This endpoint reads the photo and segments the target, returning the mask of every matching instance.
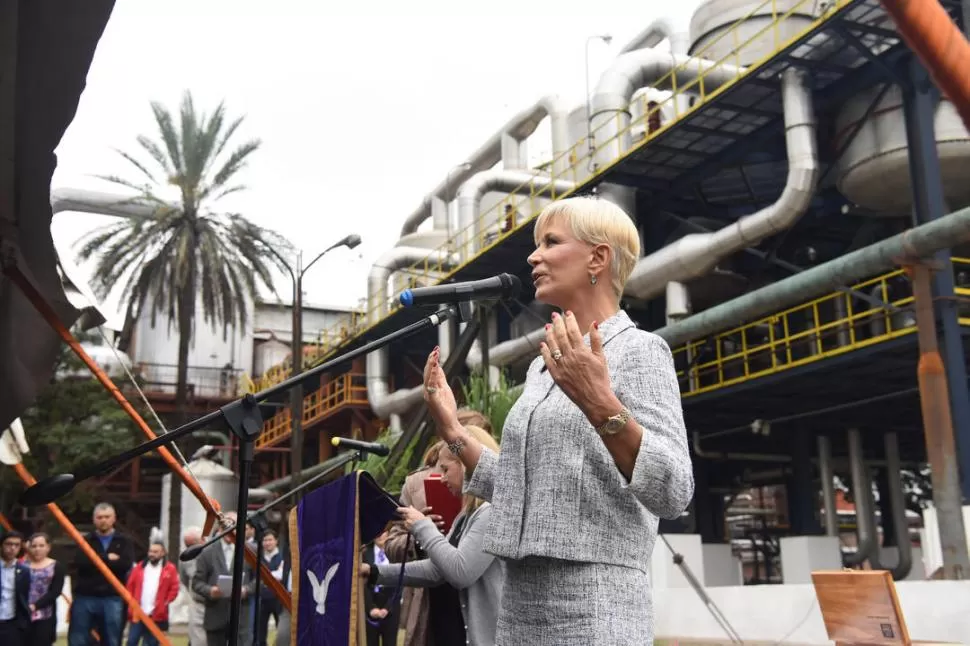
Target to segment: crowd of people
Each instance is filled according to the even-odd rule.
[[[131,539],[115,529],[116,513],[109,503],[99,503],[93,511],[94,530],[82,536],[98,559],[93,561],[82,548],[77,550],[71,569],[71,591],[64,589],[69,566],[50,557],[51,543],[49,536],[39,532],[26,538],[16,530],[3,534],[0,558],[0,646],[51,646],[57,639],[57,600],[62,596],[69,600],[67,646],[140,646],[158,646],[158,641],[141,617],[148,616],[163,634],[170,630],[170,608],[182,591],[188,611],[189,642],[191,646],[225,646],[229,617],[229,597],[218,577],[230,574],[234,545],[226,538],[221,549],[211,548],[195,560],[177,564],[168,559],[165,542],[153,537],[143,560],[134,560],[135,547]],[[289,618],[270,588],[261,587],[258,616],[254,611],[255,578],[247,566],[245,574],[243,618],[240,634],[244,646],[268,646],[269,622],[272,617],[278,627],[275,646],[289,645]],[[276,532],[267,529],[262,536],[264,561],[276,579],[289,586],[289,560],[279,548]],[[105,566],[129,593],[135,605],[128,605],[101,569]],[[184,543],[187,548],[203,540],[201,528],[191,527],[184,534]],[[247,544],[254,549],[255,528],[247,524]],[[225,520],[235,522],[235,514],[229,512]]]

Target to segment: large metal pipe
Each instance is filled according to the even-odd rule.
[[[617,159],[630,148],[632,141],[629,106],[635,92],[640,88],[653,87],[666,90],[691,86],[691,93],[710,92],[736,78],[743,72],[742,68],[678,54],[667,53],[653,49],[639,49],[617,57],[599,80],[590,102],[592,108],[590,118],[591,128],[597,147],[594,157],[595,165],[601,167]]]
[[[570,146],[567,121],[568,109],[558,96],[550,95],[542,98],[532,106],[518,113],[497,131],[464,162],[459,170],[450,172],[422,201],[420,205],[406,218],[401,231],[402,237],[416,231],[420,225],[432,215],[433,205],[437,200],[447,204],[454,199],[459,187],[479,172],[490,169],[502,160],[503,140],[508,151],[510,138],[520,143],[531,135],[546,116],[550,117],[552,136],[553,155],[556,161],[552,172],[557,174],[568,166],[567,152]],[[447,228],[441,226],[437,223],[435,228]]]
[[[441,264],[445,268],[450,268],[458,264],[457,257],[448,253],[416,247],[394,247],[380,256],[373,266],[368,278],[368,321],[372,323],[378,321],[388,313],[388,281],[394,272],[426,259],[430,263]],[[422,396],[421,387],[390,392],[388,348],[383,348],[367,355],[366,362],[367,388],[368,400],[376,416],[383,419],[393,415],[400,415],[418,403]]]
[[[463,260],[471,257],[479,248],[482,237],[482,224],[479,212],[481,201],[485,194],[493,191],[509,193],[520,189],[525,196],[535,196],[547,194],[551,197],[558,196],[571,190],[576,186],[573,182],[561,179],[554,180],[547,176],[527,171],[517,170],[487,170],[475,174],[462,185],[457,193],[458,207],[458,227],[461,238],[460,247]]]
[[[831,440],[826,435],[819,435],[817,439],[818,449],[818,461],[825,516],[825,524],[826,536],[839,537],[839,525],[834,487],[834,472],[832,464]]]
[[[848,430],[849,459],[857,529],[857,552],[850,554],[843,554],[844,565],[859,565],[868,560],[873,569],[882,569],[879,560],[879,542],[875,527],[874,504],[872,493],[872,480],[864,458],[860,430],[853,428]]]
[[[905,260],[932,256],[936,251],[958,245],[970,240],[970,207],[911,229],[880,242],[803,271],[790,277],[726,302],[656,331],[672,347],[724,330],[740,321],[750,321],[762,316],[814,298],[897,267]]]
[[[888,487],[889,505],[896,534],[898,557],[896,565],[890,569],[894,580],[902,580],[908,576],[912,567],[912,547],[909,533],[901,472],[902,468],[900,458],[897,434],[893,432],[887,432],[884,436],[884,441]]]
[[[618,55],[623,55],[641,49],[652,49],[665,40],[670,42],[670,51],[675,54],[686,54],[690,45],[689,33],[686,26],[679,26],[673,18],[667,16],[656,19],[624,46]]]
[[[816,122],[811,99],[811,92],[805,72],[789,67],[782,76],[782,91],[788,164],[787,182],[778,200],[771,205],[714,232],[687,235],[640,260],[633,271],[625,289],[625,294],[634,298],[649,299],[663,292],[669,282],[682,282],[705,275],[723,259],[748,247],[754,246],[764,239],[788,229],[800,219],[810,204],[818,176],[819,166],[816,139]]]
[[[489,348],[488,356],[489,366],[499,368],[509,365],[526,356],[538,353],[539,344],[545,336],[545,328],[541,325],[539,328],[525,335],[495,345]],[[466,364],[472,371],[478,370],[482,365],[482,356],[481,349],[476,342],[469,351]]]
[[[51,191],[50,202],[53,214],[68,211],[79,212],[129,218],[150,218],[167,205],[151,203],[143,198],[71,188],[59,188]],[[168,208],[178,208],[173,205]]]

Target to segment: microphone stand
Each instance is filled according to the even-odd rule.
[[[249,484],[254,458],[255,441],[262,429],[263,417],[260,404],[344,363],[379,349],[397,340],[415,335],[456,317],[464,323],[472,319],[472,308],[469,299],[449,304],[414,323],[357,348],[256,394],[251,393],[147,442],[99,463],[80,468],[74,474],[59,474],[46,478],[25,490],[20,497],[21,505],[32,506],[49,503],[71,492],[79,482],[111,471],[134,458],[166,445],[216,422],[223,422],[239,440],[239,480],[237,500],[237,525],[216,534],[219,539],[235,530],[235,546],[232,573],[232,588],[228,642],[228,646],[239,646],[239,625],[241,612],[245,541],[245,522],[238,522],[247,516]],[[217,541],[210,539],[195,554]],[[345,463],[360,455],[355,451]]]

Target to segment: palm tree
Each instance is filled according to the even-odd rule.
[[[112,175],[99,177],[137,192],[132,199],[157,206],[153,217],[121,219],[95,231],[81,241],[78,256],[82,262],[96,257],[93,288],[100,299],[105,297],[118,286],[123,286],[122,297],[127,306],[126,329],[138,317],[150,312],[153,328],[160,313],[177,326],[179,337],[177,379],[175,405],[181,421],[186,421],[188,360],[199,299],[205,324],[215,327],[221,324],[225,336],[231,326],[243,327],[247,319],[247,303],[255,299],[258,282],[274,292],[271,269],[281,267],[274,247],[291,246],[284,238],[238,215],[217,213],[211,209],[219,199],[246,188],[236,178],[260,143],[256,138],[233,148],[228,148],[244,117],[229,121],[222,103],[209,115],[197,111],[190,92],[184,93],[177,120],[166,107],[154,101],[151,105],[158,131],[157,139],[142,135],[136,140],[147,161],[119,149],[118,153],[138,171],[139,182]],[[169,509],[169,548],[179,545],[180,497],[174,487]]]

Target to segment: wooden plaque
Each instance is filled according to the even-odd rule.
[[[818,601],[829,638],[838,644],[897,645],[908,646],[912,643],[902,613],[891,574],[887,571],[865,571],[848,570],[812,572],[812,577]]]

